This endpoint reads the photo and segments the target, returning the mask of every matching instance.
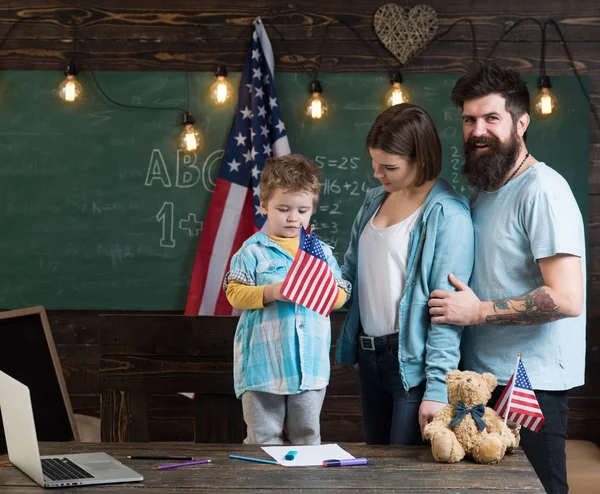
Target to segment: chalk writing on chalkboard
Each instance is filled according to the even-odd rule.
[[[176,247],[176,241],[174,237],[174,228],[176,224],[178,228],[189,236],[196,237],[203,231],[203,221],[199,220],[197,214],[191,212],[178,220],[175,217],[175,207],[173,202],[164,202],[156,216],[157,221],[161,227],[160,247],[171,248]]]
[[[175,155],[175,167],[174,172],[169,172],[173,167],[169,167],[160,149],[154,148],[151,152],[143,186],[148,187],[162,187],[168,189],[172,187],[181,188],[191,188],[200,184],[205,191],[210,192],[214,190],[218,168],[225,150],[219,149],[214,151],[207,156],[201,165],[197,164],[198,158],[196,154],[178,150]],[[176,211],[176,205],[174,201],[164,201],[160,205],[155,217],[159,227],[160,236],[158,242],[161,248],[174,248],[178,245],[174,234],[176,228],[188,237],[199,237],[203,229],[204,222],[196,211]]]
[[[144,182],[145,187],[152,187],[159,184],[166,188],[174,187],[181,188],[188,188],[193,187],[201,181],[204,189],[211,193],[214,189],[216,176],[224,150],[220,149],[214,151],[205,158],[201,165],[197,164],[198,156],[194,153],[178,150],[175,159],[176,167],[174,172],[170,172],[171,167],[168,166],[160,149],[153,149],[150,158]]]

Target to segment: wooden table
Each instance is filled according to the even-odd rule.
[[[286,467],[230,459],[228,454],[234,454],[271,459],[260,447],[232,444],[155,443],[103,443],[99,444],[41,443],[41,454],[54,454],[105,451],[143,475],[145,480],[140,483],[88,486],[77,488],[53,489],[52,492],[74,493],[80,491],[85,494],[147,490],[153,492],[175,493],[228,492],[280,492],[303,493],[310,492],[341,493],[362,491],[366,493],[389,492],[447,493],[471,490],[478,492],[517,492],[544,493],[543,488],[522,450],[507,456],[498,465],[486,466],[467,461],[451,465],[436,463],[427,447],[383,446],[367,446],[355,443],[340,443],[342,447],[356,457],[367,457],[371,463],[366,466],[329,468],[317,467]],[[127,460],[126,455],[160,455],[184,455],[212,459],[213,463],[161,471],[154,468],[162,462],[154,461]],[[0,491],[24,493],[29,492],[40,492],[38,486],[16,467],[6,463],[0,471]]]

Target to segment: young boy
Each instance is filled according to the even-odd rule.
[[[282,444],[284,424],[291,444],[320,444],[320,428],[319,417],[330,375],[329,355],[331,335],[329,318],[290,301],[280,294],[281,287],[299,247],[300,226],[306,227],[317,204],[320,190],[320,173],[315,163],[298,154],[291,154],[286,156],[268,159],[261,176],[260,199],[262,213],[267,216],[269,235],[259,232],[252,235],[232,258],[230,269],[224,279],[224,289],[232,306],[243,310],[234,339],[234,385],[236,394],[242,401],[244,419],[247,425],[247,444]],[[340,269],[328,245],[321,245],[339,288],[335,309],[343,305],[350,291],[350,284],[342,279]]]

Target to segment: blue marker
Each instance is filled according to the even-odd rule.
[[[297,454],[297,451],[293,450],[291,451],[289,451],[285,456],[285,460],[294,460]]]

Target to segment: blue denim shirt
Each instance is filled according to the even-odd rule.
[[[426,391],[423,399],[441,402],[448,402],[445,373],[458,367],[462,327],[431,323],[427,305],[430,293],[436,289],[456,291],[447,278],[451,272],[467,283],[472,273],[474,258],[474,239],[473,228],[467,199],[455,192],[449,183],[439,177],[427,198],[422,212],[410,234],[406,286],[398,307],[399,315],[399,370],[405,390],[415,387],[426,379]],[[351,306],[343,324],[336,350],[336,363],[355,364],[358,358],[358,336],[362,330],[360,321],[357,261],[358,257],[358,240],[367,223],[388,194],[382,187],[369,190],[353,225],[349,247],[345,255],[342,270],[343,277],[355,286],[350,302]]]
[[[239,320],[234,339],[234,389],[238,398],[246,391],[259,391],[282,395],[295,394],[308,390],[317,390],[327,387],[330,375],[330,364],[329,355],[331,339],[330,319],[300,305],[290,302],[275,301],[260,309],[244,310]],[[294,259],[280,245],[262,232],[258,232],[249,238],[232,258],[230,268],[223,285],[225,292],[229,281],[236,280],[251,287],[283,282]],[[326,259],[339,286],[350,295],[352,286],[342,279],[340,269],[330,247],[321,242]]]

